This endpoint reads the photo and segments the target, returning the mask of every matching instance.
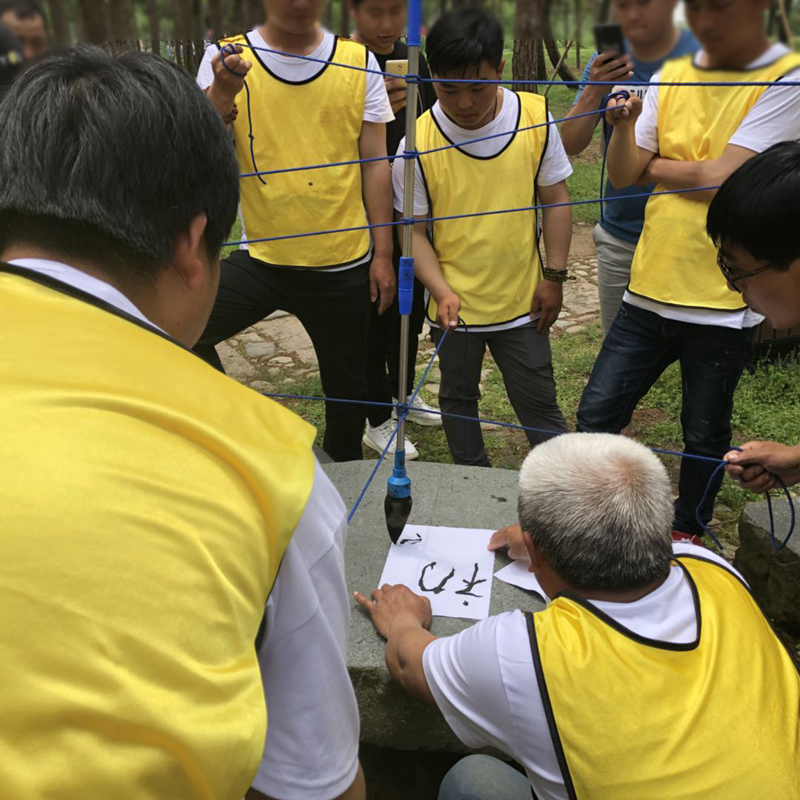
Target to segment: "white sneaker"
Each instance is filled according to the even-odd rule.
[[[429,413],[432,412],[438,412],[438,410],[423,401],[420,394],[418,394],[410,408],[407,420],[421,426],[438,426],[442,424],[442,419],[439,413]],[[393,403],[398,404],[397,398],[393,398]],[[392,415],[396,417],[396,408]]]
[[[371,427],[368,422],[366,428],[363,438],[363,443],[368,447],[382,454],[396,426],[396,422],[390,418],[389,420],[377,427]],[[418,458],[419,453],[413,443],[406,437],[405,445],[406,461],[410,461]],[[396,449],[397,440],[395,436],[387,452],[387,456],[394,456]]]

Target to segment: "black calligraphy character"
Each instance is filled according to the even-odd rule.
[[[445,585],[455,574],[455,570],[453,567],[449,574],[444,577],[436,587],[431,588],[427,588],[424,583],[425,574],[428,569],[432,569],[436,566],[436,562],[431,562],[431,563],[423,567],[419,580],[418,585],[421,591],[426,592],[430,592],[437,595],[444,591]]]
[[[422,539],[421,535],[418,533],[416,534],[417,538],[416,539],[408,538],[401,539],[398,543],[398,546],[401,546],[405,544],[414,544],[421,543]]]
[[[463,595],[467,595],[475,597],[482,597],[482,595],[478,595],[471,591],[476,585],[487,581],[487,579],[476,580],[479,571],[478,564],[475,563],[472,577],[469,581],[462,579],[462,581],[465,585],[464,589],[456,591],[455,594]]]

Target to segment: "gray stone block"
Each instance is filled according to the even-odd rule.
[[[786,547],[775,551],[770,540],[769,514],[766,501],[747,504],[742,513],[739,525],[740,546],[736,552],[734,564],[748,582],[755,596],[768,616],[779,626],[796,635],[800,633],[800,530],[796,530]],[[790,512],[785,498],[776,497],[772,500],[776,537],[780,542],[785,537],[790,525]]]
[[[416,703],[391,681],[384,660],[384,642],[376,633],[367,615],[353,602],[348,664],[360,708],[362,742],[400,750],[440,750],[454,752],[469,752],[452,733],[438,710]],[[496,529],[515,523],[517,519],[517,475],[516,471],[413,462],[408,467],[414,504],[409,524]],[[350,525],[346,554],[347,589],[367,593],[377,587],[390,543],[385,523],[384,504],[387,477],[391,474],[391,466],[387,461],[379,471]],[[368,461],[324,465],[325,469],[350,508],[363,487],[375,462]],[[535,595],[496,580],[492,585],[491,614],[517,609],[538,610],[544,605]],[[432,632],[438,636],[452,635],[475,623],[470,620],[434,618]],[[510,561],[504,554],[495,558],[495,572]]]

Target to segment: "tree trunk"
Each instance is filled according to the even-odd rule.
[[[324,5],[323,16],[323,26],[328,30],[332,30],[333,26],[333,4],[331,0],[327,0]]]
[[[340,5],[339,34],[344,37],[349,36],[350,26],[350,19],[346,0],[341,0]]]
[[[542,12],[544,0],[517,0],[515,14],[515,36],[512,65],[514,81],[543,80],[546,76],[542,41],[544,29]],[[539,88],[534,85],[514,84],[514,90],[536,92]]]
[[[224,37],[226,33],[225,18],[225,4],[224,0],[210,0],[209,4],[210,16],[210,25],[212,37],[215,41]]]
[[[610,18],[611,0],[602,0],[598,7],[597,18],[597,22],[600,23],[608,22]]]
[[[51,21],[53,29],[54,39],[57,45],[66,45],[71,41],[69,23],[66,11],[64,7],[64,0],[48,0]]]
[[[581,44],[580,39],[582,35],[582,31],[578,31],[577,38],[578,39],[575,43],[576,65],[576,69],[580,70],[581,66]],[[575,9],[576,29],[578,26],[578,20],[582,20],[581,0],[575,0]]]
[[[794,49],[791,39],[790,26],[792,0],[777,0],[778,34],[778,40]]]
[[[112,41],[123,43],[131,43],[136,39],[136,35],[130,5],[128,0],[111,0],[108,8],[110,19],[110,37]]]
[[[160,21],[157,0],[147,0],[147,9],[148,25],[150,41],[150,46],[153,53],[160,54]]]
[[[439,0],[439,10],[440,14],[444,14],[447,10],[447,0]]]
[[[109,41],[110,37],[106,2],[103,0],[80,0],[81,17],[83,22],[84,34],[87,40],[94,43],[103,43]]]

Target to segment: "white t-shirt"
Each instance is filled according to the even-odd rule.
[[[800,139],[800,87],[772,88],[762,94],[730,139],[729,144],[739,146],[759,153],[780,142]],[[730,312],[701,309],[681,309],[636,296],[626,291],[622,301],[655,313],[662,317],[683,322],[720,326],[737,329],[753,327],[765,318],[750,310]],[[636,122],[635,131],[637,146],[658,154],[658,86],[651,86],[646,94],[641,115]],[[773,62],[790,52],[786,45],[777,42],[746,68],[755,69]],[[704,53],[701,49],[694,55],[694,64],[703,64]],[[794,70],[783,78],[795,81],[800,77],[800,70]],[[657,84],[661,79],[661,72],[656,72],[650,81]]]
[[[270,49],[258,30],[254,29],[247,34],[253,47],[262,49],[250,51],[246,46],[241,56],[253,62],[256,69],[259,58],[268,67],[271,72],[286,81],[296,83],[311,79],[324,69],[325,64],[296,57],[265,51]],[[366,73],[366,93],[363,117],[364,122],[385,123],[392,121],[394,117],[385,87],[383,76],[379,74],[380,70],[374,55],[370,52],[368,56],[367,68],[375,71]],[[213,83],[214,76],[211,62],[219,51],[218,45],[210,45],[206,50],[198,71],[197,82],[200,88],[204,90]],[[324,61],[331,60],[336,38],[332,32],[324,31],[320,45],[308,57]]]
[[[350,602],[345,582],[344,551],[347,532],[347,511],[336,489],[316,462],[312,490],[304,510],[286,550],[266,606],[266,628],[258,654],[268,713],[268,729],[262,761],[253,784],[259,791],[282,800],[329,800],[342,794],[354,782],[357,771],[360,726],[356,700],[347,669],[346,658],[350,618]],[[10,263],[49,276],[85,292],[156,328],[128,298],[105,282],[62,263],[33,259],[19,259]]]
[[[520,610],[489,617],[457,635],[434,640],[424,651],[423,664],[426,678],[437,705],[457,737],[469,748],[493,747],[511,756],[524,767],[539,800],[567,800],[567,794],[558,764],[534,670],[526,619]],[[697,623],[692,592],[682,570],[674,565],[665,583],[639,601],[628,603],[592,601],[594,605],[625,627],[641,636],[673,643],[687,643],[696,639]],[[701,547],[685,543],[673,544],[675,554],[687,553],[713,560],[738,575],[721,557]]]
[[[447,137],[456,145],[478,138],[509,132],[509,136],[502,136],[473,144],[463,145],[462,149],[471,155],[485,158],[494,156],[506,147],[517,126],[520,100],[516,94],[506,89],[501,89],[503,96],[501,109],[495,118],[480,129],[468,130],[456,125],[446,115],[437,100],[431,111]],[[564,180],[572,174],[572,168],[556,128],[552,125],[539,170],[537,185],[549,186]],[[429,209],[427,196],[419,165],[417,161],[414,191],[414,216],[427,216]],[[404,183],[403,159],[395,159],[393,163],[392,176],[395,209],[402,212]],[[405,138],[402,138],[397,152],[401,154],[405,148]],[[548,118],[552,123],[553,117],[548,112]],[[476,224],[480,224],[480,220],[476,218]]]

